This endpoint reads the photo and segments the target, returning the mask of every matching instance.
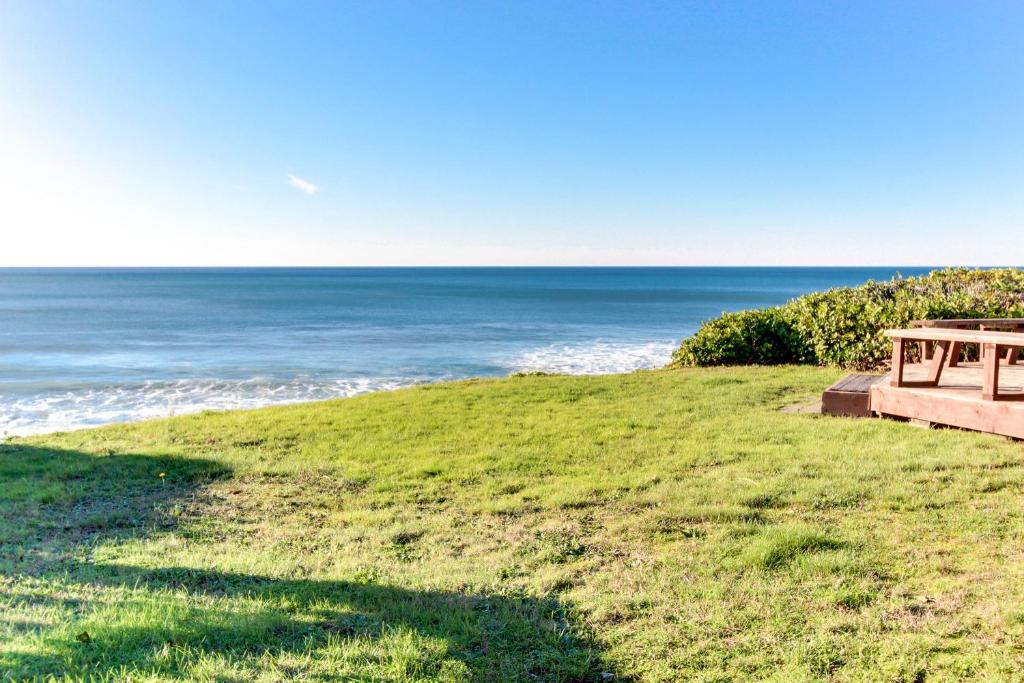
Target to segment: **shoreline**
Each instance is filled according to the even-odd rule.
[[[177,406],[169,412],[134,416],[123,419],[113,419],[93,424],[82,424],[57,427],[43,431],[18,431],[0,432],[0,444],[15,439],[42,437],[102,428],[117,425],[129,425],[198,414],[221,414],[233,412],[248,412],[281,407],[310,405],[393,392],[427,386],[440,386],[465,382],[486,382],[531,377],[604,377],[662,370],[668,366],[634,368],[617,372],[599,373],[559,373],[533,370],[515,371],[502,375],[481,375],[445,378],[397,383],[392,386],[380,386],[350,393],[328,396],[290,399],[253,404],[213,406],[205,405],[187,405]]]
[[[670,361],[676,341],[655,341],[624,343],[596,340],[591,342],[548,346],[522,352],[515,361],[493,366],[480,372],[438,372],[433,375],[414,373],[403,376],[310,377],[302,374],[290,377],[140,379],[115,383],[81,383],[77,385],[41,387],[36,393],[16,385],[19,391],[4,392],[0,383],[0,435],[26,436],[76,430],[206,411],[242,410],[344,398],[420,385],[474,378],[500,378],[519,372],[544,372],[549,374],[590,375],[610,374],[662,367]]]

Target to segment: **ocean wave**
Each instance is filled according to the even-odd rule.
[[[511,365],[515,371],[526,372],[537,371],[560,374],[592,375],[622,373],[665,366],[679,342],[663,340],[637,343],[599,341],[576,344],[554,344],[526,352],[514,359]]]
[[[423,381],[415,378],[359,378],[354,379],[320,380],[297,379],[285,381],[259,379],[245,380],[194,380],[154,381],[78,388],[61,391],[49,391],[22,396],[0,395],[0,438],[78,429],[112,423],[133,421],[210,410],[243,409],[344,397],[408,386]]]
[[[443,376],[416,376],[373,378],[328,379],[301,377],[286,380],[254,379],[245,380],[201,379],[127,382],[60,388],[53,386],[20,387],[13,393],[0,393],[0,438],[69,430],[212,410],[246,409],[351,396],[377,391],[390,390],[425,382],[469,376],[474,372],[463,369]],[[631,343],[597,341],[577,344],[553,344],[524,352],[508,360],[494,364],[485,374],[506,370],[588,375],[618,373],[662,366],[668,362],[677,343],[670,341]]]

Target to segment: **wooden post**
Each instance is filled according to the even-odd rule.
[[[1017,347],[1011,347],[1007,354],[1007,364],[1012,365],[1018,363],[1020,355],[1021,349]],[[1020,325],[1014,326],[1012,331],[1020,333],[1024,330],[1024,326]]]
[[[998,344],[984,343],[982,347],[983,372],[984,376],[982,394],[983,400],[997,400],[999,396],[998,385],[1001,349]]]
[[[892,366],[892,372],[890,384],[895,387],[899,387],[903,386],[903,382],[905,355],[905,348],[904,339],[897,337],[893,339]]]
[[[920,341],[921,359],[922,363],[926,361],[933,356],[934,350],[933,341]]]
[[[932,386],[938,386],[939,381],[951,344],[948,340],[935,342],[934,349],[929,368],[928,383]]]
[[[948,364],[947,362],[948,367],[956,367],[959,361],[962,349],[962,342],[953,342],[949,351]]]

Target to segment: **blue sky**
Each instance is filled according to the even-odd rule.
[[[8,2],[0,6],[0,265],[809,265],[1024,264],[1024,5],[1017,3],[614,3],[362,2],[356,3]]]

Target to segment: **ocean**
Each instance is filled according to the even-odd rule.
[[[585,374],[624,372],[664,365],[681,339],[721,312],[776,305],[803,293],[927,271],[916,268],[220,268],[216,269],[0,269],[0,436],[48,432],[210,409],[242,408],[331,398],[448,379],[500,376],[519,371]]]

